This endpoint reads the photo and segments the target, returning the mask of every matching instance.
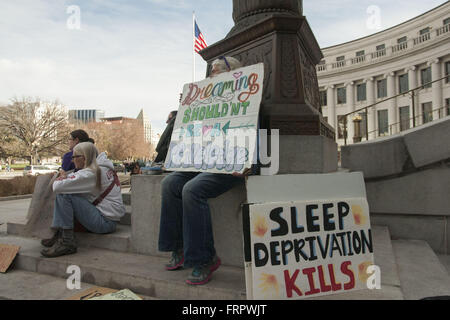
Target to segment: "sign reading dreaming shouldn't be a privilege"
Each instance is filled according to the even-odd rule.
[[[258,118],[263,89],[264,67],[261,63],[209,77],[199,82],[187,84],[184,87],[178,114],[175,122],[165,166],[166,170],[222,173],[242,172],[256,162],[256,149]]]

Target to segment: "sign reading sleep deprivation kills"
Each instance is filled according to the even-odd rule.
[[[367,267],[373,264],[373,247],[368,205],[366,199],[356,198],[335,201],[299,202],[254,204],[249,206],[252,268],[252,287],[254,299],[301,299],[310,297],[341,293],[361,289],[367,289]]]
[[[263,89],[264,69],[263,64],[261,63],[207,78],[202,81],[185,85],[183,91],[181,102],[176,119],[169,149],[165,164],[166,170],[223,173],[242,172],[256,162],[256,149],[258,117]]]

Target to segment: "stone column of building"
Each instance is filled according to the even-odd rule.
[[[432,84],[432,109],[437,111],[433,111],[433,120],[439,119],[439,113],[443,114],[444,110],[436,110],[444,106],[443,102],[442,87],[442,81],[437,81]],[[441,64],[439,59],[436,59],[430,62],[432,70],[432,81],[442,78],[441,68]]]
[[[376,130],[376,106],[373,107],[369,109],[368,108],[367,121],[369,135],[369,139],[371,139],[376,138],[377,134],[375,130]],[[375,86],[374,79],[375,78],[372,77],[365,79],[367,94],[366,99],[367,106],[369,106],[375,103]],[[362,134],[365,135],[365,133]]]
[[[356,110],[355,109],[354,87],[354,83],[353,81],[345,84],[346,88],[346,95],[347,113],[349,113]],[[353,114],[347,117],[347,143],[349,144],[353,143],[354,131],[355,133],[354,128],[353,119],[356,115],[357,114]]]
[[[419,122],[421,117],[418,116],[420,112],[418,96],[419,91],[415,91],[414,95],[411,96],[410,111],[410,118],[413,118],[413,115],[415,115],[415,126],[419,125]],[[404,70],[408,72],[409,90],[410,90],[414,89],[418,87],[417,80],[417,70],[416,66],[412,66]],[[411,120],[410,126],[413,127],[413,120]],[[414,107],[414,113],[413,110],[413,105]],[[414,99],[414,102],[411,100]]]
[[[394,134],[398,132],[399,125],[396,123],[398,122],[397,115],[397,99],[390,99],[388,105],[388,114],[389,132],[390,134]],[[393,72],[389,72],[391,73],[386,74],[387,82],[387,94],[388,98],[395,96],[395,73]]]
[[[327,91],[327,97],[328,117],[328,123],[334,128],[336,133],[337,125],[336,109],[335,96],[335,87],[334,85],[330,85],[326,87]]]

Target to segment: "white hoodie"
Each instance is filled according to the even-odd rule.
[[[105,153],[101,153],[97,158],[97,162],[101,170],[101,190],[96,189],[96,176],[95,172],[87,168],[67,175],[67,178],[60,180],[56,180],[53,184],[53,191],[57,194],[81,194],[87,198],[92,203],[111,185],[114,180],[113,164],[107,157]],[[117,183],[120,185],[115,184],[114,186],[105,198],[96,206],[103,216],[114,221],[119,221],[125,214],[125,208],[123,204],[120,183]]]

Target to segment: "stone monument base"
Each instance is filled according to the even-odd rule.
[[[280,159],[279,171],[278,174],[293,174],[316,173],[327,173],[336,172],[338,169],[338,160],[337,145],[335,141],[323,136],[308,136],[286,135],[281,135],[279,147],[280,147],[279,154],[283,155]]]

